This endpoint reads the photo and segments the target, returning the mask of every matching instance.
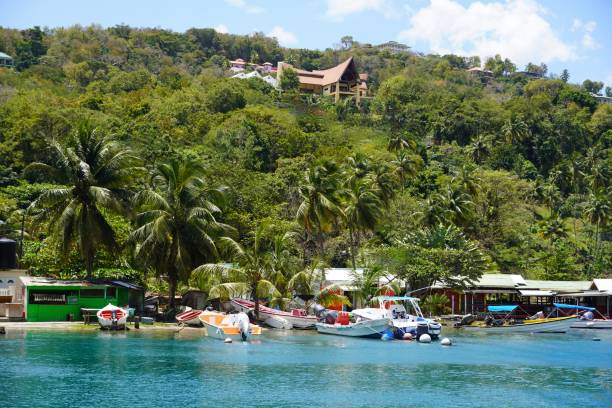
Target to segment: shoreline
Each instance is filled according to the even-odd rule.
[[[4,327],[7,332],[10,330],[58,330],[93,331],[100,330],[100,326],[97,324],[85,324],[82,322],[77,321],[75,322],[0,322],[0,327]],[[159,323],[157,322],[153,324],[140,324],[140,328],[136,329],[133,323],[128,324],[128,331],[149,331],[154,330],[169,331],[200,330],[200,328],[194,327],[185,327],[181,328],[175,323]]]

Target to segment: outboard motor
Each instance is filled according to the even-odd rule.
[[[328,311],[325,315],[325,323],[333,325],[336,321],[338,316],[338,313],[335,311]]]
[[[416,337],[417,341],[423,334],[429,334],[429,327],[427,323],[428,322],[420,322],[417,324],[416,333]]]
[[[319,304],[315,304],[313,307],[313,311],[316,316],[320,317],[327,309],[323,306]]]

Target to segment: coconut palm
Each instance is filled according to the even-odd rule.
[[[362,233],[373,230],[382,216],[383,204],[376,192],[368,183],[361,181],[353,181],[350,186],[346,194],[345,206],[343,210],[344,217],[349,231],[349,235],[351,250],[351,262],[354,270],[356,267],[356,251],[360,244]]]
[[[553,212],[548,216],[539,222],[539,233],[543,238],[551,241],[552,242],[558,239],[567,237],[568,233],[563,220],[558,214]]]
[[[355,289],[353,292],[355,299],[363,302],[367,302],[379,293],[379,287],[380,279],[384,274],[383,270],[379,267],[374,267],[370,268],[366,268],[360,273],[354,270],[352,272],[352,280],[351,284]]]
[[[315,302],[325,307],[333,305],[343,305],[352,306],[347,297],[342,294],[341,288],[336,285],[323,286],[326,278],[325,273],[325,263],[319,259],[312,261],[311,265],[305,268],[301,271],[292,276],[288,283],[288,287],[298,296],[306,300],[306,308],[308,309],[311,302]]]
[[[505,122],[502,128],[502,133],[505,138],[507,143],[511,144],[520,143],[528,137],[529,133],[529,128],[525,122],[517,118],[511,118]]]
[[[319,255],[324,255],[324,233],[330,232],[335,222],[340,215],[341,211],[339,200],[339,192],[340,188],[337,176],[337,166],[332,162],[325,162],[312,167],[307,171],[304,184],[300,186],[300,191],[301,203],[297,211],[296,218],[297,222],[302,226],[307,236],[315,237],[318,245]]]
[[[400,181],[402,189],[405,187],[406,181],[408,177],[415,176],[424,163],[422,159],[419,155],[410,154],[403,150],[400,150],[397,154],[394,160],[390,161],[395,173],[398,177]]]
[[[437,198],[441,203],[444,210],[445,218],[456,225],[461,226],[467,225],[472,215],[474,204],[471,200],[470,196],[461,189],[455,188],[451,186],[447,186],[443,193],[437,195]]]
[[[610,203],[610,195],[590,193],[585,210],[585,214],[590,222],[596,226],[595,237],[595,253],[597,256],[600,245],[600,228],[605,227],[608,223],[610,219],[612,207]]]
[[[472,142],[468,147],[468,150],[471,156],[475,163],[481,164],[490,152],[490,137],[485,135],[479,134]]]
[[[193,270],[193,275],[206,277],[211,280],[220,282],[210,288],[209,298],[215,299],[217,298],[226,299],[237,296],[245,295],[251,297],[255,303],[255,316],[259,319],[259,307],[261,299],[268,299],[274,297],[278,298],[281,294],[273,282],[274,274],[270,258],[270,252],[263,237],[266,225],[261,223],[254,232],[253,242],[251,246],[244,247],[230,237],[222,237],[220,241],[223,249],[233,264],[219,263],[209,263],[200,265]]]
[[[51,233],[57,237],[62,255],[66,256],[75,242],[84,261],[88,279],[92,276],[96,254],[100,247],[104,247],[110,251],[118,251],[115,233],[107,218],[110,213],[124,213],[123,199],[128,197],[127,189],[137,171],[136,160],[127,149],[123,148],[87,123],[81,123],[65,144],[51,141],[53,164],[33,163],[26,168],[26,173],[33,170],[44,171],[55,181],[64,186],[46,190],[29,206],[28,211],[35,213],[34,221],[48,219]]]
[[[390,166],[385,163],[377,163],[373,166],[371,175],[373,187],[375,188],[378,196],[385,207],[388,207],[389,203],[395,194],[396,180],[392,174]]]
[[[476,175],[474,169],[464,165],[454,177],[451,181],[451,183],[455,184],[465,192],[472,196],[476,196],[481,189],[480,183],[481,179]]]
[[[413,136],[407,133],[396,133],[390,137],[387,148],[391,152],[398,152],[404,150],[413,150],[416,148],[417,144]]]
[[[190,273],[195,266],[203,263],[216,261],[219,257],[218,242],[232,231],[232,228],[220,222],[217,218],[221,213],[220,206],[224,199],[224,188],[208,188],[202,177],[203,169],[200,165],[192,161],[182,161],[174,160],[156,166],[151,188],[141,191],[135,198],[135,205],[137,209],[136,226],[129,239],[135,244],[135,255],[143,264],[168,280],[170,305],[173,308],[178,281],[188,281]]]

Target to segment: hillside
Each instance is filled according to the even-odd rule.
[[[131,171],[108,188],[117,192],[117,205],[110,205],[106,192],[100,192],[98,209],[111,230],[92,230],[89,244],[75,225],[88,215],[67,213],[66,201],[40,200],[24,216],[26,236],[21,263],[38,274],[67,277],[85,276],[87,254],[93,252],[94,276],[115,276],[146,282],[149,273],[208,290],[214,282],[190,273],[198,264],[233,260],[215,240],[227,234],[249,249],[260,238],[272,264],[283,258],[285,279],[319,260],[334,266],[360,266],[391,271],[417,287],[435,280],[477,276],[487,271],[518,273],[531,278],[569,280],[610,276],[612,257],[610,238],[610,151],[612,140],[612,105],[600,104],[582,87],[556,79],[509,75],[517,67],[500,59],[485,62],[495,76],[485,83],[465,70],[478,62],[471,57],[394,54],[355,44],[350,49],[317,51],[281,48],[275,40],[258,35],[248,37],[217,33],[210,29],[192,29],[184,33],[119,26],[107,29],[94,26],[44,30],[0,29],[0,50],[15,57],[16,70],[0,68],[0,217],[4,234],[19,238],[23,212],[42,194],[81,176],[72,173],[59,176],[31,163],[58,164],[56,145],[74,147],[75,135],[97,134],[114,140],[117,149],[130,149]],[[160,164],[172,161],[200,166],[205,190],[222,187],[223,199],[212,201],[186,248],[201,248],[177,262],[176,240],[155,255],[143,256],[144,243],[134,231],[143,226],[142,189],[162,194],[168,183],[159,185]],[[368,73],[371,98],[358,106],[349,101],[336,105],[326,98],[278,91],[258,79],[229,79],[228,59],[243,58],[257,63],[287,61],[306,70],[332,67],[352,55],[360,71]]]

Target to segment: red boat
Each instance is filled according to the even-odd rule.
[[[293,309],[289,312],[273,309],[259,304],[259,312],[260,318],[264,321],[272,317],[283,319],[290,323],[292,327],[301,329],[314,328],[318,320],[317,316],[311,315],[307,315],[305,310],[299,309]],[[233,298],[232,301],[232,305],[240,311],[245,312],[252,311],[255,307],[255,303],[249,300],[237,298]]]
[[[202,323],[199,317],[202,312],[202,310],[188,308],[187,310],[176,315],[176,320],[180,323],[193,326],[202,326]]]

